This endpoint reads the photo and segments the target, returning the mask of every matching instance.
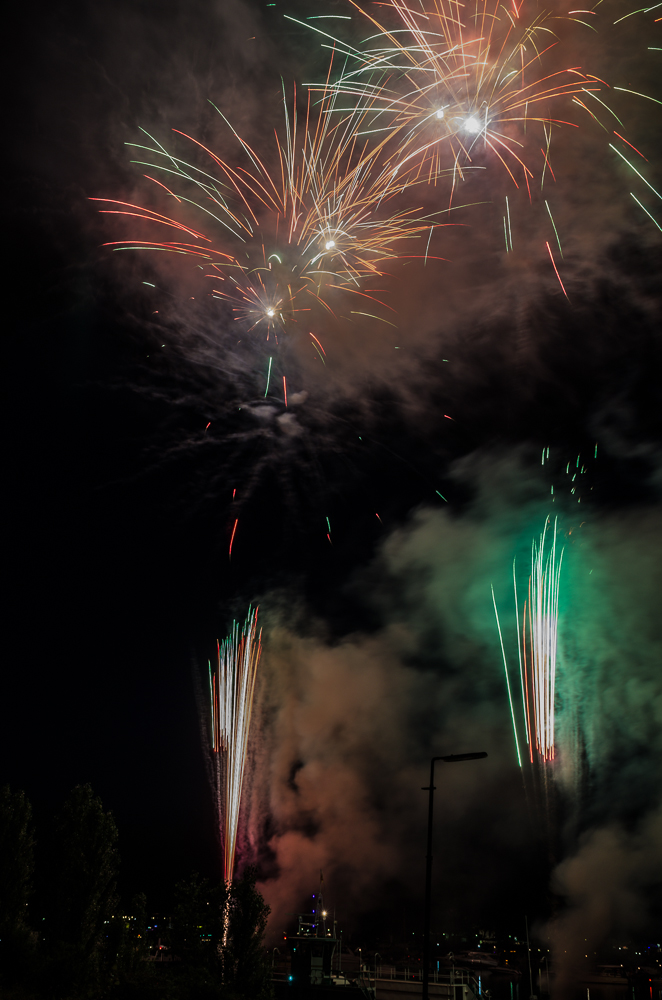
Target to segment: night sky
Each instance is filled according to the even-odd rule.
[[[89,198],[145,198],[126,146],[142,127],[168,141],[175,127],[239,156],[208,111],[211,98],[264,154],[282,120],[282,87],[321,79],[328,55],[283,13],[304,19],[312,11],[302,3],[117,3],[26,6],[11,37],[13,81],[7,104],[11,281],[6,284],[5,366],[9,404],[5,424],[5,650],[1,697],[2,780],[25,790],[44,822],[76,783],[90,782],[120,826],[123,892],[145,890],[154,907],[168,907],[173,882],[193,870],[219,874],[214,815],[205,769],[195,684],[231,622],[259,601],[265,637],[241,840],[241,860],[258,862],[278,934],[323,873],[328,892],[348,927],[400,933],[422,900],[426,765],[431,754],[487,749],[488,761],[447,770],[439,784],[438,830],[448,864],[437,867],[437,919],[457,925],[520,926],[525,911],[542,928],[553,913],[557,943],[589,921],[598,944],[612,933],[646,931],[658,918],[649,896],[662,879],[662,619],[659,615],[662,469],[660,232],[629,195],[631,191],[661,221],[661,201],[609,148],[615,137],[567,101],[562,108],[581,128],[559,130],[554,185],[545,188],[564,247],[560,288],[544,244],[554,238],[539,191],[531,199],[485,157],[486,179],[467,179],[466,202],[490,201],[457,214],[457,226],[435,235],[437,260],[390,266],[385,300],[397,311],[397,329],[368,319],[321,330],[326,368],[295,339],[284,351],[292,406],[264,396],[263,348],[239,353],[228,317],[199,291],[189,263],[110,253],[101,243],[126,236]],[[516,759],[489,585],[494,584],[513,654],[511,559],[525,560],[548,515],[556,516],[566,548],[561,598],[557,731],[558,752],[548,810],[526,798]],[[596,32],[559,20],[561,57],[621,87],[661,99],[653,13],[613,23],[631,8],[611,0],[600,6]],[[660,107],[652,100],[612,91],[608,100],[626,126],[630,160],[660,190]],[[505,254],[501,222],[506,194],[513,214],[513,251]],[[434,211],[437,189],[419,186],[415,203]],[[579,457],[585,471],[575,494],[565,469]],[[356,12],[345,37],[367,33]],[[340,0],[314,10],[348,13]]]

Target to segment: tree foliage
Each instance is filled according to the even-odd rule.
[[[270,910],[256,888],[256,869],[248,868],[242,877],[226,885],[222,882],[213,882],[196,874],[176,886],[176,903],[172,924],[171,941],[173,956],[198,973],[198,982],[202,987],[201,971],[206,971],[205,984],[220,991],[220,996],[240,1000],[266,1000],[272,995],[270,971],[265,958],[263,939]]]
[[[224,983],[239,996],[252,1000],[260,1000],[272,996],[271,977],[264,950],[263,941],[270,909],[256,887],[257,873],[255,867],[247,867],[242,878],[233,881],[229,887],[227,904],[228,924],[227,942],[224,951]]]
[[[30,804],[23,793],[0,788],[0,952],[2,977],[0,988],[9,995],[50,1000],[61,998],[124,1000],[271,1000],[271,978],[262,943],[270,910],[256,888],[256,870],[248,867],[241,878],[227,884],[195,874],[175,887],[174,909],[164,936],[172,962],[167,965],[150,963],[147,901],[143,895],[134,896],[129,906],[121,907],[116,889],[119,860],[117,848],[118,832],[113,818],[88,784],[74,788],[51,825],[38,827],[41,835],[36,869],[38,910],[30,921],[28,905],[35,868],[35,841]]]
[[[125,912],[116,912],[107,925],[103,950],[104,954],[106,970],[109,978],[125,977],[131,975],[141,968],[142,963],[147,959],[149,952],[147,925],[147,900],[145,894],[135,894]]]
[[[224,916],[228,891],[222,882],[215,883],[194,873],[189,879],[178,883],[175,888],[175,906],[172,923],[171,942],[173,954],[188,965],[194,967],[205,967],[216,972],[220,977],[222,968],[222,951],[224,932]]]
[[[0,927],[22,925],[26,923],[26,909],[32,890],[32,880],[34,868],[34,835],[32,825],[32,809],[23,791],[11,792],[9,785],[0,789]]]
[[[116,845],[118,834],[112,814],[104,811],[100,798],[95,796],[89,784],[73,789],[56,819],[46,855],[48,859],[45,935],[47,953],[53,965],[52,974],[63,981],[91,982],[98,978],[104,959],[108,958],[106,946],[111,936],[109,926],[118,905],[116,882],[119,859]]]
[[[8,785],[0,789],[0,956],[3,970],[11,969],[13,974],[29,956],[34,947],[35,941],[29,927],[28,906],[31,894],[34,868],[34,837],[31,806],[23,791],[12,792]]]

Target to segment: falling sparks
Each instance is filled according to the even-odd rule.
[[[493,586],[492,588],[492,597],[504,666],[509,705],[512,723],[515,742],[518,764],[521,769],[522,763],[513,701],[505,650],[496,601]]]
[[[560,256],[563,257],[563,253],[559,236],[556,225],[553,218],[552,213],[547,200],[545,200],[545,204],[556,238],[559,250]]]
[[[562,281],[557,267],[553,257],[552,251],[550,247],[549,242],[546,242],[546,245],[548,253],[558,281],[565,296],[567,300],[568,298],[567,293]]]
[[[551,127],[575,125],[560,119],[550,106],[552,102],[601,90],[605,82],[575,66],[545,67],[548,54],[557,45],[551,14],[542,14],[523,2],[516,7],[515,17],[497,0],[491,0],[462,12],[437,0],[423,0],[411,6],[404,0],[381,4],[398,17],[401,26],[393,31],[353,0],[348,1],[370,25],[372,32],[358,48],[307,22],[305,26],[331,42],[347,58],[340,78],[316,88],[344,99],[342,110],[360,118],[360,135],[376,136],[385,149],[385,161],[395,179],[405,174],[405,183],[436,182],[443,174],[462,181],[467,171],[478,169],[473,157],[478,149],[488,149],[493,163],[503,167],[516,187],[523,185],[529,190],[536,166],[526,155],[527,135],[536,124],[544,134],[541,184],[549,164]],[[512,249],[508,220],[505,224],[508,250]],[[582,101],[576,102],[594,118]]]
[[[313,346],[323,364],[325,364],[326,353],[321,343],[317,337],[311,332],[309,334],[313,341]]]
[[[230,542],[229,547],[229,559],[231,559],[233,545],[238,524],[238,519],[236,519],[232,530]],[[234,499],[234,493],[233,496]]]

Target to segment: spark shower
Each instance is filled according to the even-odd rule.
[[[537,541],[532,540],[531,569],[520,618],[516,569],[516,564],[513,560],[513,585],[521,697],[522,722],[530,763],[534,763],[534,752],[541,761],[546,763],[555,760],[555,701],[559,600],[559,591],[564,549],[557,550],[557,518],[551,527],[549,516]],[[521,749],[512,688],[496,600],[492,587],[492,596],[503,661],[518,762],[522,766]]]
[[[222,846],[224,879],[227,883],[233,877],[242,791],[257,671],[262,650],[261,631],[257,631],[258,608],[250,609],[243,627],[234,621],[229,637],[217,645],[217,661],[214,670],[209,662],[209,677],[211,748],[218,827]]]

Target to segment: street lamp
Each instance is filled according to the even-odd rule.
[[[421,789],[429,791],[426,867],[423,956],[423,965],[422,1000],[429,1000],[430,933],[431,895],[432,853],[433,808],[434,786],[434,772],[435,762],[440,760],[449,763],[487,758],[487,752],[472,752],[474,753],[455,754],[433,757],[430,762],[430,781],[428,787]]]

